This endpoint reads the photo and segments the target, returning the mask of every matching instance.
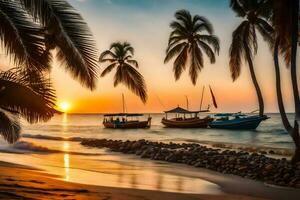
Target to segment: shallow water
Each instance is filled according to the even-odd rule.
[[[83,146],[76,142],[60,140],[52,137],[59,137],[68,138],[72,137],[89,138],[106,138],[127,140],[146,139],[155,141],[174,142],[227,142],[241,144],[265,146],[292,149],[293,145],[289,135],[284,131],[278,114],[269,114],[271,119],[264,121],[256,131],[234,131],[207,129],[173,129],[165,128],[159,123],[163,115],[159,114],[154,114],[151,129],[129,130],[121,130],[102,129],[102,115],[57,115],[51,121],[41,124],[29,125],[24,122],[23,131],[24,138],[18,143],[12,146],[0,140],[0,160],[6,161],[35,167],[60,176],[63,180],[80,183],[107,186],[156,190],[187,193],[221,193],[220,189],[218,185],[212,183],[199,178],[195,174],[191,175],[191,168],[183,166],[148,160],[141,160],[133,155],[121,155],[117,153],[113,153],[103,149],[89,148]],[[14,154],[10,153],[5,153],[4,151],[16,152]]]

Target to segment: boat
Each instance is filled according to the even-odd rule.
[[[137,113],[126,113],[125,110],[125,103],[124,94],[122,94],[122,99],[123,111],[122,113],[104,114],[103,124],[105,128],[124,129],[131,129],[146,128],[150,128],[151,124],[151,119],[153,119],[149,115],[147,120],[140,121],[139,118],[139,117],[143,116],[143,114]]]
[[[237,113],[223,113],[215,114],[214,117],[215,117],[214,121],[210,122],[209,125],[210,128],[222,129],[241,130],[253,130],[257,128],[261,122],[269,118],[265,115],[261,116],[257,115],[249,115],[243,114],[241,112]]]
[[[208,112],[208,110],[198,111],[190,111],[182,108],[178,106],[178,107],[168,111],[165,111],[166,116],[162,119],[161,123],[166,127],[173,128],[207,128],[209,123],[213,121],[214,120],[210,117],[208,116],[204,118],[197,117],[200,112]],[[168,114],[175,114],[175,118],[172,118],[168,119]]]
[[[129,129],[146,128],[150,128],[151,124],[151,117],[149,116],[147,120],[141,121],[138,118],[142,116],[143,116],[143,114],[135,113],[116,113],[114,114],[104,114],[104,117],[103,124],[105,128],[124,129]]]

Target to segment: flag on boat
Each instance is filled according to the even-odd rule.
[[[219,107],[217,105],[216,99],[211,88],[211,86],[209,86],[211,95],[212,97],[213,104],[215,108]]]

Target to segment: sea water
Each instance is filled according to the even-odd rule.
[[[293,144],[291,138],[283,128],[279,114],[268,114],[271,118],[261,123],[257,130],[251,131],[240,131],[208,129],[178,129],[164,128],[160,122],[164,114],[151,114],[152,120],[152,126],[148,129],[123,130],[113,129],[104,129],[102,124],[103,116],[100,114],[63,114],[54,116],[49,122],[30,125],[26,122],[22,122],[23,126],[22,136],[21,141],[13,145],[9,145],[2,140],[0,142],[0,160],[31,166],[45,171],[52,174],[59,175],[60,179],[67,181],[104,186],[131,188],[155,190],[188,193],[219,193],[221,189],[217,185],[200,178],[202,174],[198,174],[197,169],[190,167],[157,161],[139,159],[134,155],[125,155],[111,152],[105,149],[90,148],[82,146],[79,142],[62,140],[64,138],[100,138],[130,140],[146,139],[146,140],[166,142],[193,142],[209,144],[220,143],[227,143],[240,145],[259,146],[274,148],[293,149]],[[293,114],[288,114],[289,119],[292,120]]]

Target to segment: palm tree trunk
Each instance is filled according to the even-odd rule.
[[[259,105],[259,115],[262,116],[264,115],[264,103],[260,87],[259,86],[258,81],[257,81],[255,73],[253,64],[252,59],[250,55],[250,50],[248,48],[245,48],[246,57],[247,59],[248,65],[249,67],[252,80],[253,83],[257,94]],[[245,47],[248,45],[246,44],[245,44]]]
[[[294,127],[292,131],[292,135],[294,142],[295,140],[296,148],[295,153],[292,159],[292,163],[300,162],[300,141],[299,126],[298,122],[300,119],[300,106],[299,93],[297,79],[297,71],[296,67],[297,67],[296,63],[297,57],[298,34],[298,20],[299,14],[298,16],[299,8],[299,0],[293,0],[292,11],[292,20],[291,41],[291,77],[293,90],[295,109],[296,114],[294,122]]]
[[[274,59],[275,74],[276,80],[276,88],[278,105],[279,111],[281,116],[282,122],[286,130],[289,132],[292,130],[292,127],[289,122],[286,114],[284,105],[283,100],[281,88],[281,80],[279,63],[278,58],[278,57],[279,39],[277,38],[275,42],[274,51],[274,55],[273,53]]]
[[[298,39],[298,20],[299,14],[298,16],[299,8],[299,0],[293,0],[292,20],[291,40],[291,75],[293,91],[295,107],[296,117],[299,121],[300,115],[300,107],[299,92],[298,88],[297,77],[296,62]]]
[[[283,100],[281,88],[281,83],[280,70],[278,58],[278,50],[279,42],[278,37],[275,42],[274,51],[274,55],[273,53],[274,58],[274,62],[276,81],[276,88],[278,104],[279,109],[283,125],[287,131],[291,136],[294,142],[295,146],[295,151],[293,156],[291,160],[292,163],[296,163],[300,161],[300,138],[298,122],[295,119],[294,127],[292,127],[288,120],[285,110]]]

